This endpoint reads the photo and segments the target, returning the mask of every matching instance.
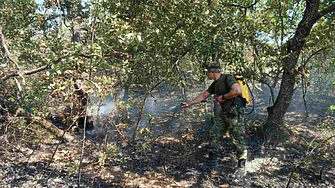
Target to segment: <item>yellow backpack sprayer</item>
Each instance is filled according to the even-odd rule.
[[[249,106],[251,103],[250,98],[248,85],[247,85],[246,81],[243,76],[239,75],[234,75],[234,76],[236,80],[239,84],[242,89],[241,98],[242,96],[245,100],[246,98],[246,106]]]
[[[253,96],[251,91],[245,79],[242,75],[235,74],[234,76],[236,80],[239,84],[242,89],[242,92],[239,97],[242,98],[243,102],[242,102],[243,104],[238,105],[234,102],[237,109],[238,111],[238,106],[242,107],[246,107],[250,105],[251,103],[251,101],[250,97],[253,101]],[[252,113],[254,109],[254,102],[252,102],[253,103],[253,107],[251,111],[245,114],[246,115],[248,115]],[[251,94],[251,97],[250,96]]]

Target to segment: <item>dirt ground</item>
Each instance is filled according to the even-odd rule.
[[[0,142],[0,187],[79,187],[112,187],[141,188],[147,187],[154,188],[164,187],[168,188],[187,187],[253,187],[257,188],[274,187],[335,187],[334,143],[335,127],[330,117],[328,124],[321,124],[328,115],[326,108],[334,102],[334,98],[327,96],[310,96],[307,108],[309,112],[309,118],[305,119],[305,109],[299,93],[297,93],[287,114],[283,134],[275,135],[265,142],[260,132],[263,121],[266,116],[265,109],[268,105],[268,93],[260,89],[257,94],[255,112],[247,117],[246,124],[249,156],[246,169],[247,173],[243,178],[235,178],[231,176],[235,168],[236,164],[234,149],[229,137],[222,138],[218,141],[219,147],[216,158],[216,163],[208,159],[211,149],[208,138],[208,116],[211,112],[211,104],[201,104],[197,107],[175,113],[168,113],[175,103],[163,103],[163,99],[159,99],[155,102],[163,104],[167,111],[164,117],[155,119],[147,126],[142,126],[138,132],[139,139],[131,143],[126,142],[130,137],[122,130],[127,125],[120,123],[114,126],[102,127],[94,133],[87,133],[84,141],[82,132],[78,134],[66,134],[66,140],[58,139],[47,131],[42,131],[35,135],[33,127],[22,130],[16,129],[11,133],[7,130],[12,124],[1,123]],[[171,94],[170,99],[177,95]]]

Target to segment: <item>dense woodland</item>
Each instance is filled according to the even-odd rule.
[[[335,2],[331,0],[210,0],[204,1],[194,0],[1,0],[0,6],[0,171],[1,187],[204,187],[330,187],[335,185],[335,158],[334,147],[335,127],[333,114],[335,99]],[[250,143],[250,173],[242,180],[229,179],[222,170],[199,168],[199,164],[206,163],[206,143],[211,143],[215,129],[215,102],[197,105],[191,109],[176,111],[172,107],[191,99],[205,89],[208,84],[203,69],[209,65],[220,65],[224,73],[244,75],[253,94],[253,103],[249,108],[255,109],[254,115],[245,119]],[[219,167],[227,169],[233,155],[229,141],[222,139],[220,144]],[[148,104],[157,105],[164,115],[158,116],[148,109]],[[105,106],[107,114],[102,114],[93,110],[93,106]],[[295,99],[300,101],[300,107],[293,106]]]

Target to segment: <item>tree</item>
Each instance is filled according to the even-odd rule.
[[[335,4],[331,4],[331,2],[325,1],[322,4],[320,0],[306,0],[305,4],[305,8],[302,19],[299,23],[297,27],[293,37],[288,40],[282,48],[283,54],[281,62],[283,66],[283,75],[278,96],[275,103],[273,107],[269,108],[269,114],[265,128],[267,130],[274,130],[278,129],[283,122],[285,114],[289,106],[292,99],[297,78],[299,75],[298,67],[297,66],[299,57],[302,51],[306,45],[306,43],[313,27],[323,17],[334,12],[335,10]],[[332,20],[332,17],[327,18]]]

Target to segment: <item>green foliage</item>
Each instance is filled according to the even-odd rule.
[[[72,98],[74,81],[78,79],[84,80],[88,93],[104,97],[126,88],[133,90],[140,88],[147,94],[159,83],[168,83],[177,88],[185,88],[204,78],[203,67],[208,63],[220,64],[226,72],[250,73],[249,77],[257,79],[280,77],[283,70],[282,60],[286,58],[285,53],[286,42],[292,37],[305,9],[305,3],[294,1],[245,1],[214,1],[209,5],[207,1],[176,0],[164,1],[135,1],[131,0],[89,1],[62,1],[48,0],[38,7],[33,0],[5,0],[0,2],[0,19],[3,33],[13,59],[18,64],[1,57],[1,64],[8,64],[0,73],[1,78],[14,72],[23,72],[46,66],[48,70],[32,75],[25,75],[17,77],[23,88],[24,98],[20,99],[17,86],[11,77],[1,88],[1,95],[16,101],[22,100],[22,107],[33,114],[43,116],[56,105],[64,106],[71,102]],[[332,45],[334,41],[334,21],[333,14],[329,14],[314,26],[301,53],[305,59],[321,48],[327,48],[322,55],[312,59],[307,63],[303,61],[298,63],[296,67],[305,65],[304,70],[313,70],[313,76],[309,77],[309,82],[321,89],[325,83],[334,83],[334,69]],[[141,137],[148,138],[150,131],[139,129]],[[127,111],[130,104],[118,104],[120,110]],[[320,4],[323,9],[331,4],[325,1]],[[273,137],[286,138],[284,132]],[[330,82],[323,82],[325,77]],[[4,58],[3,50],[0,54]]]
[[[335,109],[335,105],[331,105],[328,109],[328,112],[331,114],[333,114]]]
[[[23,75],[16,76],[17,82],[12,77],[0,83],[0,96],[13,102],[20,101],[20,112],[26,111],[41,118],[45,118],[49,112],[56,112],[65,106],[73,103],[73,85],[78,78],[83,81],[85,90],[90,94],[103,98],[109,95],[115,96],[119,91],[128,88],[133,103],[127,103],[127,99],[116,104],[122,117],[120,122],[116,122],[109,117],[109,129],[116,129],[122,139],[127,138],[125,132],[129,122],[121,120],[128,118],[126,113],[129,108],[136,108],[143,101],[133,92],[140,90],[147,94],[159,83],[167,83],[175,89],[192,87],[204,78],[203,67],[207,64],[212,63],[221,65],[225,72],[249,73],[251,78],[271,80],[277,76],[281,79],[284,68],[282,60],[286,58],[285,52],[286,42],[295,34],[298,23],[302,19],[305,8],[305,1],[294,1],[214,0],[210,6],[207,1],[179,0],[158,1],[111,0],[107,1],[95,0],[87,1],[47,0],[41,5],[37,6],[34,0],[1,0],[0,5],[0,25],[13,61],[6,58],[1,45],[0,58],[0,79],[9,74],[18,73]],[[327,95],[332,94],[334,79],[334,12],[319,20],[314,26],[301,53],[297,67],[301,66],[306,72],[301,74],[310,84],[309,91],[318,91],[326,87],[327,91],[321,90]],[[35,145],[39,146],[39,140],[43,138],[56,139],[55,135],[46,132],[42,125],[28,119],[14,117],[0,126],[2,131],[9,124],[7,131],[9,142],[4,141],[8,149],[4,154],[10,157],[21,154],[13,144],[29,147],[28,140],[33,140]],[[311,143],[310,147],[314,149],[313,154],[306,158],[305,165],[310,168],[321,168],[334,163],[334,144],[323,139]],[[119,146],[113,143],[107,143],[100,148],[96,157],[100,166],[115,162],[121,164],[129,159],[121,155]],[[153,151],[153,130],[149,127],[144,127],[137,130],[139,139],[136,143],[135,153],[144,156]],[[266,134],[269,141],[278,143],[288,138],[288,132],[283,130],[276,132],[264,132],[262,122],[250,122],[248,130],[262,139]],[[213,145],[217,148],[221,126],[212,122],[208,132]],[[71,160],[69,173],[76,173],[79,166],[78,160]],[[47,65],[47,70],[27,75],[21,73],[39,68]],[[320,10],[331,6],[331,1],[321,1]],[[332,122],[323,122],[322,126],[333,130]],[[298,181],[302,176],[296,172],[292,177]],[[18,86],[22,86],[22,97],[20,93]],[[323,48],[322,53],[313,54]],[[331,106],[328,110],[333,111],[335,107]]]
[[[334,164],[335,164],[335,160],[334,149],[334,145],[333,141],[325,142],[324,140],[320,140],[315,144],[311,144],[311,153],[308,153],[308,155],[304,160],[304,164],[303,162],[304,167],[310,169],[316,174],[320,173],[320,171],[330,169],[328,168]]]
[[[77,172],[79,165],[79,164],[72,163],[68,169],[69,176],[70,175],[75,175]]]
[[[276,1],[269,3],[262,1],[257,2],[252,9],[245,12],[234,6],[228,6],[223,2],[217,1],[209,6],[206,1],[172,1],[168,3],[161,1],[154,2],[114,1],[109,1],[99,4],[100,1],[93,1],[89,3],[61,1],[60,10],[56,1],[46,1],[43,7],[34,6],[33,1],[23,1],[27,4],[17,4],[15,0],[12,5],[17,10],[5,18],[10,19],[24,10],[31,10],[32,21],[27,23],[31,29],[31,35],[27,35],[29,40],[11,44],[24,44],[17,51],[23,66],[52,64],[48,77],[56,77],[65,72],[71,72],[71,77],[77,77],[90,69],[97,73],[101,71],[108,71],[115,75],[113,79],[120,83],[119,87],[135,84],[143,84],[148,91],[161,80],[166,79],[176,83],[180,87],[185,87],[185,84],[179,84],[181,71],[194,70],[198,70],[198,74],[203,74],[200,68],[206,63],[212,61],[213,53],[220,60],[219,64],[238,72],[248,71],[262,74],[265,69],[271,73],[274,64],[278,63],[280,53],[276,53],[283,41],[278,41],[286,34],[292,33],[303,10],[303,5],[295,5],[295,1],[283,4]],[[74,25],[93,32],[83,35],[83,43],[73,43],[70,39]],[[179,63],[180,70],[173,68],[177,60],[188,51],[190,57],[199,57],[191,63],[190,59]],[[257,49],[259,61],[252,67],[253,60],[248,57],[250,52]],[[79,23],[71,17],[71,13],[84,18]],[[237,3],[244,6],[250,5],[254,1],[238,1]],[[64,58],[61,63],[51,64],[60,57]],[[83,58],[81,54],[89,55],[91,59]],[[277,45],[267,44],[268,41],[275,41]],[[57,17],[64,19],[64,26]],[[79,71],[68,70],[74,67]],[[95,39],[92,44],[92,34]],[[64,13],[61,18],[59,13]],[[37,32],[40,37],[35,37]],[[4,4],[11,2],[6,0]],[[5,32],[11,30],[5,28]],[[39,31],[44,30],[43,35]],[[10,11],[6,9],[2,12]],[[18,24],[22,22],[12,22]],[[12,37],[9,33],[8,38]]]
[[[22,1],[18,0],[4,0],[0,5],[0,18],[2,21],[2,26],[4,23],[4,31],[3,31],[6,36],[8,36],[13,39],[15,38],[20,39],[30,39],[25,37],[30,37],[34,34],[32,28],[28,27],[34,20],[34,19],[36,12],[35,5],[35,1],[33,0],[26,0]]]
[[[314,139],[309,143],[308,144],[308,148],[306,152],[305,150],[305,157],[303,158],[302,165],[305,168],[310,170],[314,173],[316,174],[320,174],[320,172],[324,170],[328,170],[329,168],[335,164],[334,145],[334,130],[333,122],[329,121],[332,119],[326,119],[326,120],[318,124],[316,128],[317,128],[318,132],[320,132],[320,135]]]
[[[119,153],[119,149],[117,145],[112,143],[108,143],[105,145],[104,152],[100,152],[99,157],[99,162],[101,166],[105,165],[106,162],[110,162],[111,160],[115,160],[114,159]]]
[[[292,179],[299,180],[300,175],[298,173],[294,172],[292,177],[294,178]]]

